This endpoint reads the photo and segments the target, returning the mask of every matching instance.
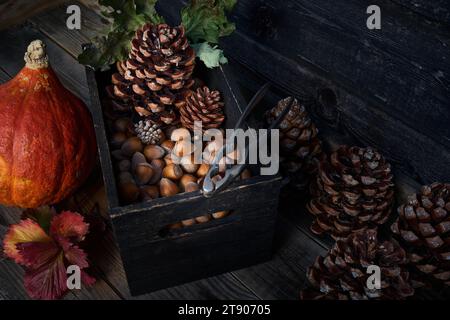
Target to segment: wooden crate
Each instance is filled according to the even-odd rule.
[[[242,268],[268,260],[271,256],[281,180],[280,176],[258,176],[234,183],[227,189],[211,198],[205,198],[200,191],[191,193],[179,194],[173,197],[156,199],[149,202],[123,206],[119,202],[106,129],[102,112],[101,98],[105,93],[105,87],[110,84],[110,73],[95,72],[87,67],[86,71],[91,97],[93,116],[111,220],[119,246],[131,294],[137,295],[230,271]],[[220,90],[225,101],[226,127],[232,128],[246,103],[235,86],[233,78],[227,67],[206,71],[201,77],[210,87]],[[180,229],[169,230],[167,226],[187,219],[224,210],[231,210],[232,214],[224,218]]]

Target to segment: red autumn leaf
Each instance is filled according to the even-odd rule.
[[[68,211],[64,211],[53,218],[51,222],[50,230],[50,234],[52,237],[57,235],[66,238],[72,239],[76,242],[82,241],[86,235],[88,231],[89,225],[83,221],[85,220],[80,214]]]
[[[4,251],[5,255],[12,259],[17,263],[27,266],[27,264],[19,252],[17,248],[17,244],[28,243],[48,243],[53,241],[36,222],[30,219],[25,219],[18,224],[11,226],[4,238]]]
[[[87,256],[85,252],[77,246],[74,245],[64,250],[64,255],[65,257],[71,265],[76,265],[80,267],[81,269],[88,268],[89,264],[87,260]]]
[[[11,226],[4,240],[4,251],[7,256],[26,267],[24,282],[27,291],[30,297],[38,299],[56,299],[61,297],[68,291],[67,284],[67,266],[76,265],[81,269],[81,281],[86,285],[91,285],[96,281],[82,270],[89,267],[87,255],[77,244],[84,239],[88,232],[89,226],[80,214],[67,211],[53,217],[49,226],[50,236],[46,234],[37,221],[45,221],[45,219],[34,219],[34,217],[46,217],[53,216],[47,208],[44,214],[29,212],[24,216],[29,217],[18,224]]]
[[[25,288],[29,296],[35,299],[52,300],[60,298],[68,291],[67,284],[67,277],[66,268],[62,254],[58,254],[51,264],[42,266],[36,269],[28,269],[25,274],[24,283]]]

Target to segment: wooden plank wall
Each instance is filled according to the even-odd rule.
[[[231,17],[237,24],[238,32],[222,41],[226,53],[259,75],[276,83],[284,93],[312,99],[321,98],[323,105],[313,109],[320,129],[336,128],[353,136],[363,145],[370,145],[378,148],[404,172],[421,183],[429,183],[435,181],[450,181],[450,63],[450,26],[449,22],[450,5],[449,1],[389,0],[377,0],[382,12],[382,30],[368,30],[366,26],[366,8],[374,1],[362,0],[350,0],[343,2],[320,0],[240,0]],[[175,21],[179,21],[179,9],[185,1],[175,0],[168,5],[160,4],[161,10]]]

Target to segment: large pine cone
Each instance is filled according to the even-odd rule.
[[[112,79],[114,86],[114,94],[119,98],[132,105],[141,116],[151,116],[156,120],[160,120],[168,124],[176,120],[177,116],[173,106],[182,107],[185,103],[185,99],[194,82],[192,76],[195,64],[195,52],[189,45],[183,26],[173,28],[165,24],[148,24],[137,31],[132,43],[132,47],[128,60],[117,63],[119,73],[113,74]]]
[[[409,281],[409,274],[406,268],[407,262],[406,253],[395,240],[378,242],[376,230],[368,230],[353,234],[345,240],[338,241],[325,257],[318,257],[313,266],[308,269],[307,277],[312,286],[301,292],[301,298],[306,300],[317,299],[340,300],[367,300],[371,299],[384,300],[396,300],[403,299],[414,294],[414,290]],[[374,273],[367,273],[367,268],[371,265],[379,266],[381,273],[381,289],[368,289],[367,280]]]
[[[223,122],[225,118],[223,110],[224,105],[221,99],[220,92],[215,90],[211,91],[208,87],[204,86],[191,93],[186,100],[186,103],[184,107],[180,108],[181,120],[183,126],[194,131],[194,121],[201,121],[203,130],[215,128],[219,128]]]
[[[280,136],[281,166],[286,175],[290,177],[292,182],[289,184],[297,189],[303,189],[309,181],[312,174],[316,172],[319,158],[322,153],[320,141],[318,137],[318,130],[310,118],[304,106],[294,99],[292,107],[279,126],[280,132]],[[266,117],[269,126],[279,116],[288,105],[292,98],[289,97],[278,102],[276,106],[267,112]]]
[[[407,204],[401,205],[398,209],[399,216],[396,222],[392,226],[392,231],[397,235],[407,251],[415,272],[415,280],[414,285],[418,287],[435,282],[450,286],[450,184],[435,183],[429,186],[423,186],[419,194],[415,194],[409,198]]]
[[[394,199],[393,177],[390,166],[380,154],[371,148],[365,148],[342,146],[328,157],[321,160],[317,177],[311,188],[313,197],[307,206],[309,212],[315,216],[315,222],[310,229],[318,235],[328,231],[335,240],[347,237],[350,233],[375,227],[386,222],[391,211]]]

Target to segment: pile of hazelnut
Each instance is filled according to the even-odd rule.
[[[135,133],[134,125],[130,118],[117,118],[113,123],[112,137],[110,142],[115,169],[117,176],[116,181],[120,200],[123,205],[155,199],[161,197],[168,197],[185,192],[193,192],[199,190],[214,158],[216,152],[223,146],[216,141],[212,141],[205,145],[201,164],[194,163],[194,144],[188,129],[181,127],[169,126],[164,130],[159,144],[151,144],[145,145]],[[210,215],[206,215],[186,220],[172,226],[174,228],[207,222],[213,219],[219,219],[227,216],[230,212],[222,211]],[[223,178],[225,170],[225,161],[221,161],[220,173],[212,179],[217,181]],[[250,171],[246,169],[241,175],[241,180],[251,177]],[[237,154],[231,154],[226,157],[233,159]]]

